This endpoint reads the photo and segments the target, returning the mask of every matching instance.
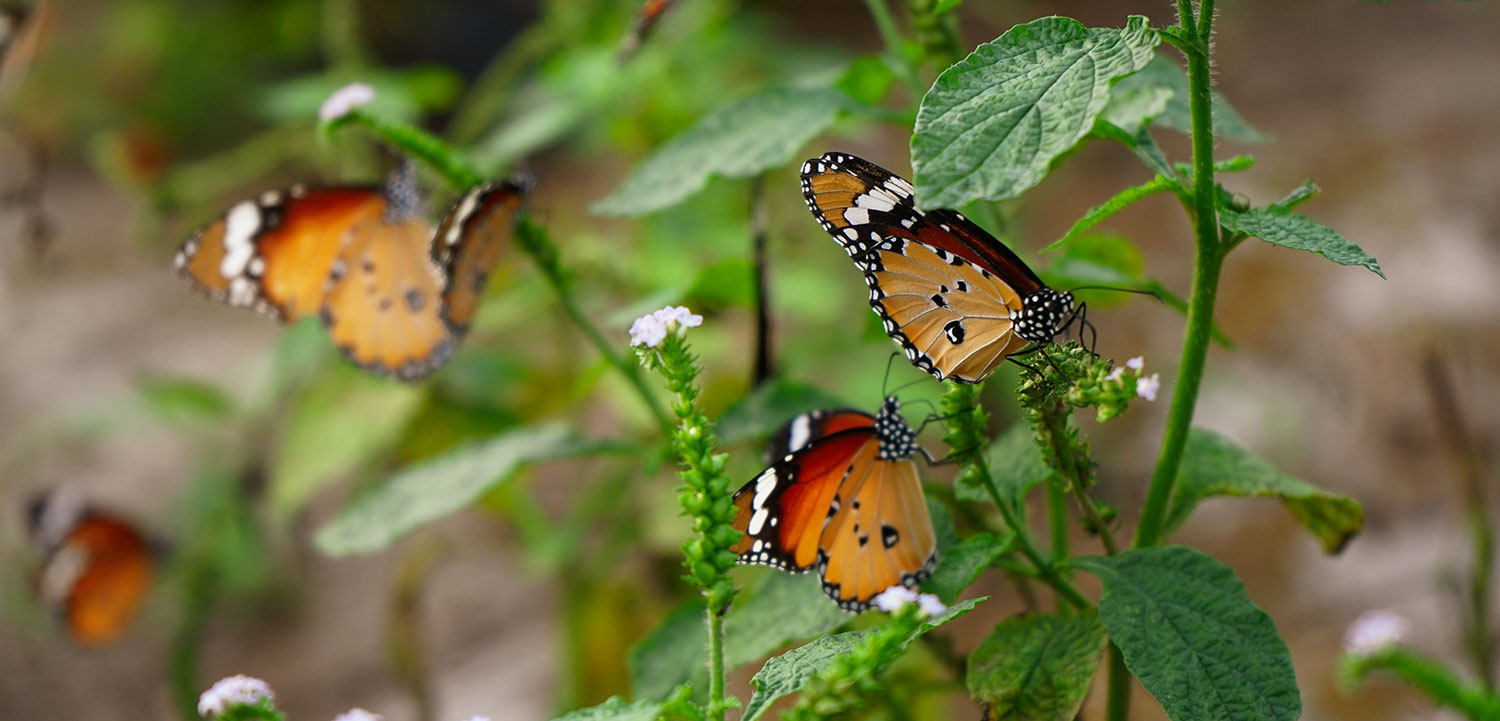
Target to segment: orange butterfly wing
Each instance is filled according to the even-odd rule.
[[[512,235],[524,195],[522,187],[506,182],[478,186],[469,190],[449,209],[432,238],[432,255],[446,279],[442,292],[443,317],[459,336],[467,332],[491,272]]]
[[[60,608],[70,634],[81,644],[98,645],[113,641],[125,632],[137,615],[155,578],[155,565],[145,539],[126,523],[107,516],[92,514],[83,519],[68,535],[60,548],[50,555],[44,568],[42,590],[44,600]]]
[[[851,482],[839,493],[847,499],[829,521],[819,542],[824,554],[819,567],[825,593],[850,610],[863,609],[874,596],[897,584],[913,588],[930,575],[935,560],[936,538],[921,486],[916,463],[910,459],[898,461],[876,461],[865,479],[857,487]]]

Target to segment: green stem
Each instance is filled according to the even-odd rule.
[[[1066,505],[1066,494],[1063,488],[1058,484],[1048,482],[1047,504],[1051,545],[1051,553],[1054,563],[1060,562],[1069,557]]]
[[[726,712],[725,697],[725,674],[723,654],[723,624],[721,611],[710,604],[706,612],[709,636],[709,704],[708,708],[710,721],[724,721]]]
[[[1151,479],[1135,539],[1136,547],[1155,545],[1161,541],[1164,517],[1176,478],[1201,382],[1212,332],[1212,319],[1223,258],[1219,243],[1213,158],[1213,134],[1210,101],[1210,69],[1207,43],[1212,14],[1205,14],[1205,22],[1197,26],[1202,31],[1194,39],[1197,50],[1187,52],[1192,133],[1196,246],[1192,293],[1177,380],[1159,458]],[[1189,2],[1179,0],[1179,23],[1187,33],[1195,27]]]
[[[893,61],[899,64],[898,72],[913,94],[914,103],[919,102],[924,95],[926,90],[904,51],[904,41],[896,25],[889,8],[884,0],[865,0],[865,4],[885,43]]]
[[[348,71],[357,69],[365,64],[365,56],[359,40],[359,18],[355,0],[324,0],[322,8],[321,37],[326,63],[336,71]]]
[[[978,470],[985,482],[985,487],[999,510],[1007,525],[1015,535],[1021,551],[1036,568],[1040,579],[1056,590],[1059,594],[1077,609],[1088,608],[1091,604],[1068,580],[1058,573],[1057,566],[1043,557],[1023,522],[1018,518],[1014,510],[1002,498],[990,475],[987,463],[981,455],[977,455],[971,461],[978,466]]]
[[[1340,675],[1360,680],[1372,670],[1387,670],[1417,688],[1437,704],[1456,709],[1475,721],[1500,718],[1500,697],[1486,691],[1483,685],[1476,683],[1466,683],[1442,663],[1399,646],[1391,646],[1366,657],[1358,658],[1345,657]]]
[[[208,616],[214,604],[218,575],[211,565],[195,557],[187,565],[183,580],[184,616],[173,638],[168,658],[168,681],[179,712],[185,721],[199,721],[197,702],[204,687],[198,676],[200,650]]]
[[[365,128],[389,144],[422,161],[442,174],[449,184],[460,190],[467,189],[482,182],[483,178],[473,167],[444,141],[420,128],[402,122],[381,117],[356,108],[346,114],[323,123],[320,129],[327,137],[346,124],[356,124]]]
[[[571,278],[558,261],[556,247],[540,225],[527,216],[518,220],[516,232],[517,245],[532,258],[555,293],[561,306],[575,326],[579,328],[611,366],[621,373],[639,397],[664,434],[670,434],[674,426],[647,387],[637,364],[631,363],[614,351],[614,347],[578,306],[572,291]]]
[[[1129,710],[1131,687],[1131,675],[1125,664],[1123,655],[1118,646],[1111,642],[1108,649],[1109,671],[1106,717],[1108,721],[1125,721],[1129,716]]]

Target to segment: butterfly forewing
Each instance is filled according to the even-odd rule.
[[[848,495],[823,532],[822,546],[825,554],[821,571],[825,593],[847,608],[857,610],[867,605],[874,596],[896,584],[914,588],[930,574],[935,552],[935,535],[922,491],[916,464],[911,460],[877,463],[876,470],[860,486],[848,489]]]
[[[60,554],[84,553],[89,560],[67,593],[63,606],[66,624],[74,639],[83,644],[102,644],[116,639],[126,631],[138,613],[155,577],[154,563],[145,540],[127,525],[105,517],[95,517],[83,521],[70,537]],[[65,562],[55,555],[51,563]]]
[[[524,191],[518,186],[507,182],[479,186],[468,191],[450,208],[432,238],[432,254],[446,278],[442,295],[444,317],[458,335],[467,332],[490,274],[511,239]]]
[[[806,448],[811,442],[840,431],[865,427],[874,427],[874,417],[861,411],[846,409],[823,409],[800,414],[787,423],[773,436],[765,452],[765,461],[769,464],[774,463],[788,455]]]

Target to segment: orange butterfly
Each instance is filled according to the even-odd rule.
[[[798,574],[817,567],[824,592],[847,611],[863,611],[874,597],[894,584],[914,588],[929,576],[935,562],[936,538],[913,456],[919,453],[933,461],[914,441],[915,433],[899,414],[899,401],[889,396],[876,416],[854,410],[823,410],[796,416],[774,439],[770,451],[781,458],[733,495],[736,512],[734,526],[746,535],[733,549],[742,563],[769,565]]]
[[[350,361],[369,370],[405,381],[419,380],[446,362],[469,327],[490,272],[511,235],[525,190],[507,181],[472,187],[451,206],[435,231],[421,216],[422,203],[409,169],[395,174],[384,188],[356,187],[308,188],[300,185],[237,202],[219,219],[192,235],[175,255],[174,267],[194,288],[216,301],[250,307],[287,323],[311,315],[319,316],[335,344]]]
[[[80,644],[99,645],[114,641],[130,627],[154,581],[157,569],[149,542],[127,520],[90,509],[78,496],[65,492],[54,492],[35,502],[31,508],[32,539],[45,556],[37,581],[38,593],[44,603],[58,613],[72,637]]]

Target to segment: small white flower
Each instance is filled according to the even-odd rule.
[[[1125,364],[1128,368],[1137,371],[1143,370],[1144,364],[1143,356],[1137,356],[1127,360]]]
[[[919,598],[915,591],[900,585],[893,585],[875,597],[872,602],[878,609],[888,613],[892,613],[909,603],[918,602]]]
[[[1394,612],[1386,610],[1373,610],[1366,612],[1349,625],[1343,639],[1344,650],[1348,653],[1359,655],[1369,655],[1381,650],[1387,646],[1403,642],[1409,633],[1410,623],[1402,616]]]
[[[685,328],[697,327],[702,324],[703,319],[701,315],[695,315],[685,306],[669,306],[653,313],[669,330],[674,322]]]
[[[324,101],[319,110],[319,118],[324,122],[331,121],[346,115],[355,108],[372,102],[375,97],[375,90],[371,85],[360,82],[355,82],[344,86],[335,91]]]
[[[236,706],[252,705],[264,700],[274,700],[274,694],[268,684],[260,679],[244,675],[236,675],[222,679],[214,684],[200,696],[198,711],[200,716],[209,717],[217,716]]]
[[[489,717],[475,715],[466,721],[490,721]]]
[[[1106,377],[1104,381],[1111,382],[1118,382],[1122,380],[1124,372],[1124,368],[1121,366],[1115,366]]]
[[[644,345],[648,347],[656,347],[666,336],[666,326],[655,313],[642,316],[636,319],[630,329],[631,345]]]
[[[922,612],[929,617],[934,617],[946,612],[948,607],[935,595],[931,594],[922,594],[918,597],[917,601]]]
[[[384,717],[379,714],[371,712],[362,708],[356,707],[336,716],[334,721],[384,721]]]
[[[1136,392],[1139,397],[1142,397],[1149,401],[1155,401],[1160,387],[1160,382],[1159,373],[1153,373],[1150,377],[1145,376],[1137,378],[1136,385]]]

